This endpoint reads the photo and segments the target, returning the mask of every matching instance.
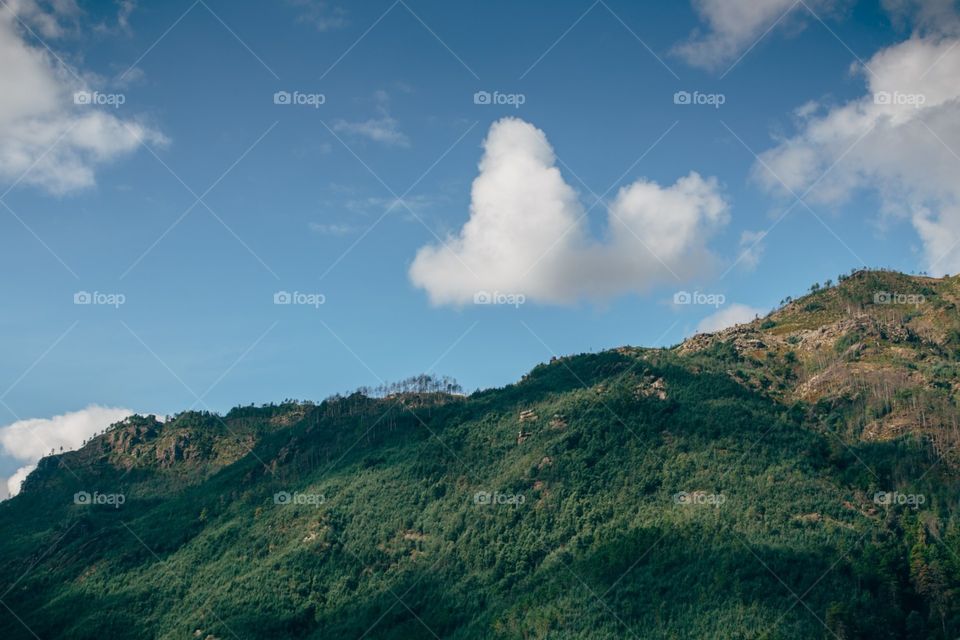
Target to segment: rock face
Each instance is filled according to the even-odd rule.
[[[960,366],[960,314],[956,313],[960,294],[960,277],[934,279],[887,272],[863,271],[844,278],[836,286],[818,287],[809,295],[787,302],[764,318],[711,333],[694,335],[676,348],[677,353],[695,359],[703,352],[724,353],[729,365],[726,373],[743,386],[787,403],[820,404],[844,413],[844,427],[863,440],[888,440],[911,432],[931,439],[934,449],[960,451],[960,432],[956,408],[960,401]],[[650,395],[650,385],[640,386],[637,394]]]
[[[538,419],[538,417],[534,410],[522,410],[519,415],[519,423],[521,424],[531,422],[536,422]]]
[[[116,453],[139,457],[141,450],[140,446],[155,438],[161,426],[157,421],[150,423],[119,424],[106,434],[106,443]]]
[[[755,321],[745,325],[739,325],[713,333],[696,334],[682,343],[678,349],[681,354],[692,354],[710,347],[718,342],[725,342],[734,346],[738,353],[747,353],[766,349],[769,342],[778,343],[782,341],[764,334],[758,328],[758,323]]]
[[[668,396],[666,386],[664,380],[650,374],[645,374],[641,383],[637,385],[635,393],[638,398],[644,398],[655,397],[660,400],[666,400]]]
[[[539,418],[534,410],[522,410],[520,412],[518,421],[520,425],[517,437],[517,445],[521,444],[533,435],[524,429],[523,425],[529,423],[537,422]]]
[[[137,419],[132,418],[129,422],[120,423],[109,428],[103,437],[103,445],[115,465],[125,468],[129,468],[136,464],[148,463],[152,461],[162,468],[170,468],[180,462],[192,460],[204,457],[201,441],[209,439],[212,434],[201,436],[205,429],[201,427],[184,429],[172,425],[165,430],[164,425],[155,420]]]
[[[158,447],[156,451],[157,460],[161,467],[170,467],[179,461],[189,459],[195,457],[195,452],[191,447],[191,435],[187,433],[176,434],[171,442],[162,448]]]

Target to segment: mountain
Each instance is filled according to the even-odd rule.
[[[141,415],[111,426],[77,451],[45,457],[17,495],[0,506],[0,638],[841,638],[956,638],[960,632],[960,556],[957,405],[960,358],[960,277],[937,279],[863,270],[784,304],[765,318],[659,350],[630,347],[560,358],[537,366],[518,383],[465,396],[437,389],[339,396],[322,401],[235,408],[224,416],[186,411],[163,422]]]

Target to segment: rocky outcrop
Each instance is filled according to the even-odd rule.
[[[637,385],[635,392],[636,398],[644,398],[655,397],[660,400],[666,400],[668,396],[666,386],[664,380],[651,374],[645,374],[641,383]]]
[[[108,447],[115,453],[139,457],[141,450],[140,446],[154,439],[157,435],[161,425],[155,421],[151,423],[119,424],[106,434],[105,441]]]
[[[188,433],[181,433],[175,435],[172,440],[156,450],[156,457],[161,467],[169,467],[179,461],[186,460],[195,457],[195,452],[191,447],[191,435]]]

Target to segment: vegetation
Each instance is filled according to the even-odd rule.
[[[403,394],[428,394],[432,393],[463,394],[462,386],[453,378],[446,376],[439,377],[426,374],[422,374],[407,378],[398,382],[384,383],[373,388],[365,387],[357,390],[364,395],[381,398]]]
[[[0,504],[1,638],[120,638],[607,638],[956,638],[960,632],[960,528],[955,444],[958,282],[862,271],[787,304],[768,318],[666,349],[629,348],[562,358],[537,366],[519,383],[462,397],[452,380],[414,382],[309,403],[293,401],[262,407],[239,407],[224,415],[186,411],[161,423],[149,415],[116,424],[78,450],[44,458],[18,497]],[[920,308],[870,303],[878,290],[928,293]],[[431,402],[411,402],[409,394],[432,394]],[[122,494],[122,504],[98,498]]]

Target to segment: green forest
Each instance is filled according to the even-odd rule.
[[[951,639],[960,637],[960,486],[955,452],[957,368],[960,364],[959,279],[936,280],[883,272],[859,272],[785,303],[765,319],[663,349],[626,348],[559,358],[537,366],[514,385],[463,395],[453,379],[419,376],[395,385],[314,401],[238,407],[223,415],[191,411],[167,418],[140,415],[111,426],[77,451],[47,456],[16,496],[0,505],[0,638],[61,638],[552,638]],[[876,302],[875,290],[926,292],[923,306]]]

